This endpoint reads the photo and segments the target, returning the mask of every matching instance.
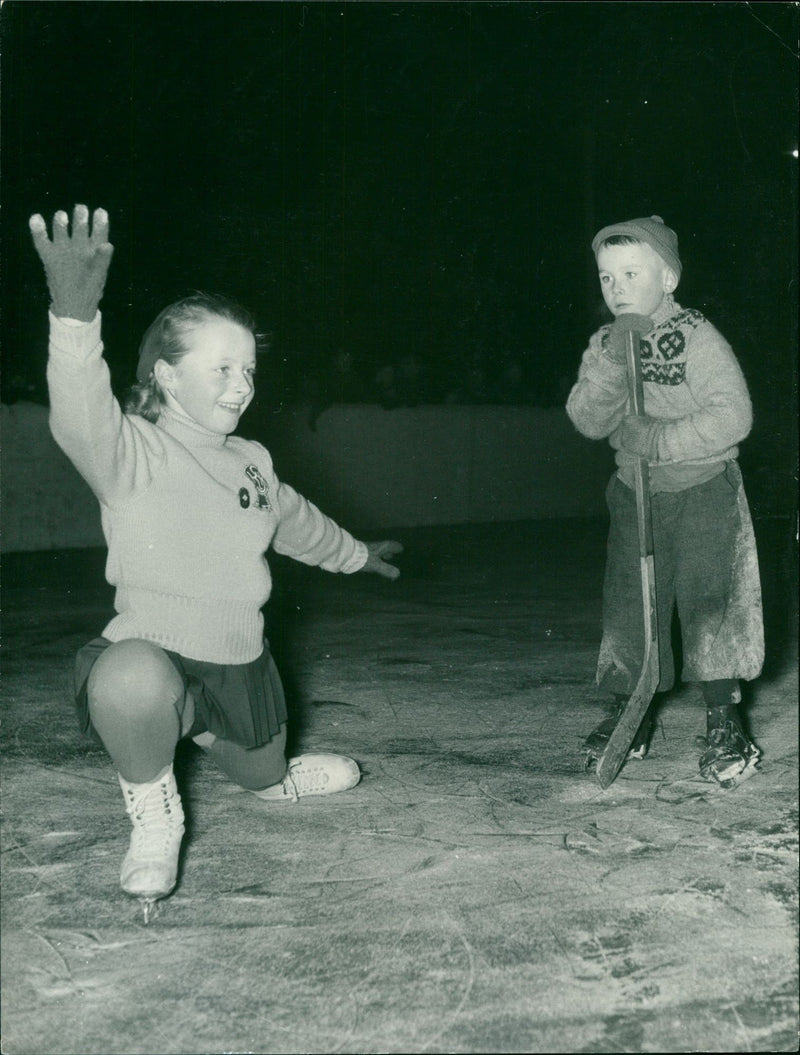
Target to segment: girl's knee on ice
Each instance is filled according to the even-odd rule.
[[[282,725],[280,731],[268,742],[258,747],[248,749],[227,740],[214,737],[208,733],[203,733],[193,738],[195,743],[208,753],[220,770],[234,782],[247,790],[254,791],[262,790],[278,783],[283,779],[287,770],[286,749],[286,726]]]

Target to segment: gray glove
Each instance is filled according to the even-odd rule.
[[[95,209],[91,233],[89,227],[89,210],[85,205],[79,204],[73,210],[72,233],[69,232],[69,218],[62,209],[54,215],[52,241],[48,236],[46,223],[40,214],[35,214],[30,218],[29,225],[35,249],[43,264],[51,300],[51,311],[58,317],[68,317],[87,322],[94,320],[102,296],[114,247],[108,241],[108,215],[103,208]]]
[[[640,337],[650,331],[654,327],[651,317],[632,313],[626,313],[617,316],[608,331],[604,352],[606,357],[619,364],[626,364],[626,336],[628,332],[633,331]]]

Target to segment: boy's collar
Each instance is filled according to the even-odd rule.
[[[667,293],[658,308],[650,316],[653,322],[656,326],[661,324],[677,312],[681,310],[679,304],[675,301],[673,293]]]

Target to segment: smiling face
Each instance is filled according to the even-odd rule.
[[[154,369],[168,406],[191,417],[194,421],[213,432],[227,435],[235,429],[242,414],[253,398],[256,361],[255,340],[253,334],[239,324],[218,316],[209,316],[206,320],[186,330],[182,341],[187,352],[174,366],[160,359]]]
[[[644,243],[617,245],[605,245],[600,248],[597,255],[598,272],[603,297],[610,310],[615,316],[630,313],[648,316],[653,314],[660,306],[665,296],[677,287],[677,278],[675,273],[651,247]]]

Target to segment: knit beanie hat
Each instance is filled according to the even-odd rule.
[[[626,235],[649,245],[675,273],[680,280],[682,265],[678,255],[678,241],[677,234],[665,224],[660,216],[654,215],[650,217],[640,218],[611,225],[603,228],[596,234],[592,242],[592,248],[596,257],[601,244],[608,238],[617,235]]]

